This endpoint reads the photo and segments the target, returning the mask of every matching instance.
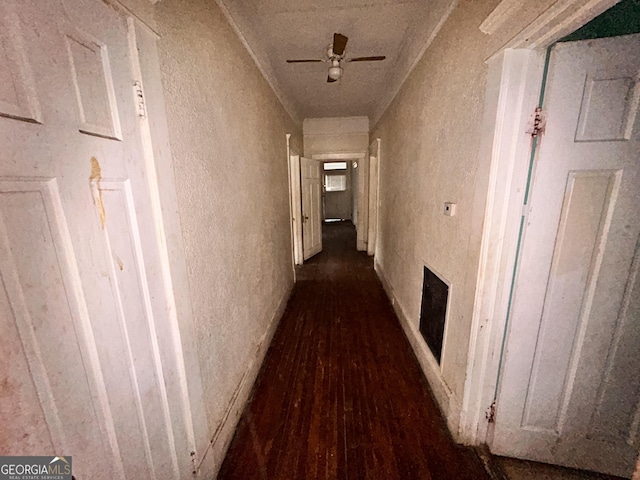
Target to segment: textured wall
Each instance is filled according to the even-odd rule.
[[[350,152],[348,153],[367,151],[369,143],[369,122],[367,117],[329,117],[325,118],[306,118],[303,123],[304,141],[304,155],[308,158],[315,154]]]
[[[159,46],[177,194],[188,269],[189,286],[181,285],[177,294],[191,295],[210,434],[216,430],[244,373],[255,363],[256,350],[280,304],[293,284],[289,219],[288,182],[285,133],[292,133],[301,144],[300,131],[293,123],[214,2],[203,0],[164,0],[156,5],[156,19],[161,37]]]
[[[304,155],[309,158],[314,154],[351,152],[362,152],[368,150],[369,140],[369,133],[363,133],[359,134],[342,134],[304,135]]]
[[[393,289],[397,300],[416,328],[419,322],[423,265],[428,265],[451,283],[451,303],[443,363],[443,377],[460,405],[462,400],[481,238],[480,233],[485,202],[489,159],[478,155],[487,69],[485,60],[548,5],[548,1],[525,5],[494,35],[484,35],[478,27],[497,4],[496,0],[461,0],[372,132],[372,138],[382,138],[381,172],[378,253],[377,261]],[[457,213],[454,217],[443,216],[444,202],[457,202]]]

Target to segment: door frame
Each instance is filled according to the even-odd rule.
[[[363,151],[314,154],[310,158],[323,162],[336,160],[349,161],[357,161],[359,170],[358,175],[357,210],[357,219],[356,223],[357,239],[356,243],[358,251],[367,251],[368,227],[368,212],[369,208],[368,193],[369,195],[368,180],[368,151]]]
[[[127,14],[130,47],[133,58],[133,72],[138,80],[138,86],[146,104],[145,108],[153,118],[152,122],[146,114],[139,117],[145,167],[147,173],[150,201],[158,245],[161,275],[164,281],[169,332],[162,332],[168,337],[164,342],[173,344],[172,355],[165,353],[160,363],[173,365],[178,375],[179,386],[172,394],[181,399],[182,419],[188,448],[197,454],[190,459],[192,468],[199,467],[207,451],[206,432],[195,423],[205,415],[200,370],[193,364],[199,360],[187,351],[196,339],[191,316],[180,328],[178,297],[175,285],[186,281],[184,269],[186,262],[182,247],[171,249],[169,232],[176,228],[176,219],[165,212],[167,206],[176,207],[169,212],[177,212],[177,199],[173,176],[162,175],[172,166],[172,157],[161,146],[162,142],[168,142],[163,87],[160,82],[161,76],[155,32],[146,30],[147,25],[138,18]],[[140,58],[141,54],[147,56],[145,69]],[[173,448],[176,456],[181,454],[174,444]],[[184,465],[184,459],[180,459],[179,466]],[[172,250],[174,259],[169,255]],[[196,373],[190,376],[189,371]],[[192,314],[189,306],[188,314]],[[143,40],[146,33],[147,41]]]
[[[508,330],[508,312],[519,250],[523,204],[531,166],[531,138],[529,134],[533,126],[534,111],[538,103],[543,82],[546,49],[561,38],[579,28],[618,2],[618,0],[561,0],[552,5],[505,45],[487,59],[488,73],[485,91],[485,102],[481,130],[480,160],[487,159],[486,172],[476,187],[472,231],[482,239],[477,276],[464,391],[457,441],[467,444],[490,444],[492,439],[492,421],[502,359],[502,353]],[[483,32],[489,34],[508,19],[511,13],[521,2],[517,0],[503,0],[479,27]]]
[[[147,170],[151,205],[160,256],[160,268],[165,281],[164,286],[167,302],[168,330],[163,341],[168,348],[164,347],[161,362],[174,365],[178,374],[172,390],[181,392],[180,401],[171,406],[172,419],[184,422],[183,426],[176,425],[179,429],[175,435],[183,435],[189,451],[189,458],[185,460],[184,451],[177,452],[179,465],[182,470],[187,464],[190,471],[197,471],[196,476],[205,475],[215,470],[214,457],[210,452],[213,443],[208,429],[199,358],[195,347],[197,338],[188,283],[188,272],[182,235],[171,235],[170,232],[181,232],[171,150],[161,69],[156,42],[161,38],[153,15],[153,9],[143,2],[126,2],[122,0],[101,0],[122,15],[128,25],[130,45],[136,44],[138,49],[132,48],[134,73],[138,76],[139,86],[144,98],[145,114],[139,118],[142,138],[144,162]],[[187,294],[176,295],[176,290],[186,290]],[[180,448],[186,445],[175,445],[171,448]]]
[[[367,255],[375,257],[377,243],[378,229],[379,194],[380,166],[381,138],[377,138],[369,145],[369,197],[368,208],[369,216],[367,246]]]
[[[302,222],[298,221],[302,218],[301,198],[300,159],[301,153],[301,149],[291,137],[291,134],[286,134],[289,190],[290,224],[291,232],[292,265],[294,282],[296,281],[296,273],[295,266],[304,264],[303,253],[303,249]]]

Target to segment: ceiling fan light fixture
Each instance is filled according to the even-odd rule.
[[[343,70],[342,68],[338,66],[339,67],[331,67],[328,74],[330,78],[334,80],[338,80],[342,76]]]
[[[329,68],[328,75],[332,80],[337,80],[341,77],[343,73],[343,69],[340,66],[339,62],[334,60],[332,63],[332,67]]]
[[[306,63],[331,62],[331,66],[328,71],[327,83],[333,83],[340,79],[343,75],[343,69],[340,62],[362,62],[381,61],[386,59],[386,56],[371,56],[348,58],[345,53],[348,37],[339,33],[334,33],[333,39],[333,43],[327,46],[326,55],[325,59],[287,59],[286,63]]]

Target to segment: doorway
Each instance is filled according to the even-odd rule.
[[[486,111],[495,114],[493,118],[485,120],[487,139],[484,143],[484,154],[491,158],[491,169],[489,173],[489,194],[484,215],[482,250],[470,344],[466,389],[461,421],[460,440],[472,443],[488,443],[495,452],[501,452],[499,443],[505,441],[515,430],[524,428],[537,429],[527,424],[527,412],[521,412],[514,430],[507,434],[502,427],[510,414],[504,411],[515,407],[518,402],[503,386],[509,369],[509,358],[523,360],[521,346],[510,342],[515,337],[526,343],[527,336],[511,335],[518,302],[527,301],[528,284],[520,276],[527,255],[539,255],[542,245],[532,254],[526,243],[533,235],[526,230],[530,227],[530,209],[537,209],[538,216],[544,208],[534,204],[534,184],[541,179],[542,146],[551,144],[551,123],[548,91],[541,119],[536,119],[534,108],[539,102],[545,62],[545,48],[560,38],[583,26],[585,22],[606,10],[613,2],[602,1],[587,3],[575,0],[575,11],[565,13],[550,10],[534,22],[488,60],[489,70],[487,86]],[[557,255],[561,242],[555,240],[567,231],[569,218],[576,218],[577,209],[570,215],[571,200],[588,199],[587,205],[597,197],[580,191],[580,187],[587,185],[594,187],[606,174],[622,175],[611,180],[600,197],[604,223],[597,225],[595,243],[604,247],[594,264],[597,268],[591,269],[592,263],[586,262],[587,277],[584,303],[580,303],[580,324],[576,329],[576,335],[570,336],[568,374],[563,379],[568,387],[559,400],[561,405],[558,435],[569,433],[571,404],[571,393],[580,391],[580,373],[598,371],[592,367],[582,371],[586,364],[579,358],[593,337],[589,317],[598,290],[603,283],[596,278],[605,271],[608,242],[614,238],[615,222],[623,189],[623,176],[628,180],[635,175],[624,169],[604,167],[576,168],[562,176],[562,193],[554,228],[549,265],[563,257]],[[622,139],[606,138],[609,134],[593,134],[594,124],[585,123],[586,117],[577,112],[574,127],[564,128],[574,144],[583,144],[594,151],[603,148],[598,143],[628,145],[637,140],[637,116],[634,123],[629,117],[637,107],[637,70],[622,80],[613,76],[609,87],[597,89],[605,84],[595,74],[589,80],[585,72],[577,94],[579,106],[583,104],[585,86],[590,82],[590,92],[599,95],[603,90],[610,93],[617,90],[619,99],[617,107],[605,106],[607,128],[614,124],[610,112],[623,110],[621,116],[626,118]],[[618,282],[618,298],[622,304],[635,287],[633,273],[636,263],[637,247],[634,243],[632,252],[625,260],[628,268],[620,270],[619,276],[627,276]],[[512,452],[526,442],[511,437],[510,452],[505,454],[576,466],[585,469],[591,468],[586,463],[578,464],[560,459],[529,456]],[[632,445],[624,474],[629,476],[638,453],[637,439],[627,439]],[[604,357],[611,372],[616,370],[612,342],[608,342]],[[543,299],[552,299],[548,276],[533,282],[542,285]],[[626,341],[629,337],[621,332],[624,321],[618,318],[613,328],[619,332],[609,338]],[[586,436],[593,438],[601,434],[592,422],[572,437],[583,435],[585,428],[590,429]],[[526,376],[544,383],[545,379],[530,363]],[[632,409],[627,406],[626,419],[633,417],[632,430],[637,427],[637,402]],[[606,396],[603,392],[614,384],[609,381],[609,387],[599,385],[592,394],[603,401]],[[536,154],[534,168],[529,170],[532,143],[541,144]],[[557,439],[548,450],[553,454],[561,450],[561,442],[568,446],[568,441]],[[605,443],[600,444],[601,452],[615,453]],[[548,164],[559,163],[559,149]],[[544,127],[548,127],[532,137],[536,125]],[[593,50],[601,49],[593,40],[589,42]],[[553,65],[549,63],[549,77],[560,76],[551,71]],[[534,361],[543,364],[541,352],[536,359],[534,352]],[[510,285],[515,270],[516,275],[513,292]],[[566,351],[560,347],[552,350],[567,355]],[[587,419],[594,419],[597,415],[586,412]],[[593,207],[582,211],[595,215]],[[590,120],[606,118],[592,114]],[[539,446],[540,438],[529,444]],[[539,339],[535,331],[531,343]],[[635,398],[627,394],[622,395],[628,400]],[[537,193],[537,199],[544,198],[544,194]],[[603,470],[603,466],[595,466],[594,470]],[[531,188],[526,187],[531,176]],[[602,413],[611,411],[599,408]],[[597,66],[595,72],[603,71]],[[633,389],[628,383],[625,388]],[[522,244],[517,240],[522,236]]]
[[[347,161],[329,161],[322,163],[323,191],[323,221],[326,223],[330,222],[353,221],[352,209],[353,207],[353,194],[354,188],[352,177],[353,162]]]
[[[536,153],[529,200],[526,204],[518,271],[514,281],[513,300],[497,404],[496,427],[491,448],[494,453],[630,477],[637,456],[640,382],[640,356],[636,343],[640,341],[638,276],[640,227],[636,211],[640,201],[640,141],[636,119],[640,90],[637,77],[640,71],[640,35],[556,44],[551,50],[543,106],[547,120],[545,136]]]
[[[341,199],[338,195],[336,199],[340,204],[340,215],[333,211],[333,205],[329,205],[331,209],[327,218],[342,218],[343,214],[350,210],[350,219],[356,227],[356,246],[358,251],[367,251],[367,245],[369,222],[369,185],[368,152],[313,154],[312,159],[320,162],[324,165],[329,165],[329,170],[322,171],[330,176],[338,176],[334,181],[340,183],[345,181],[345,189],[340,192],[345,194]],[[347,198],[352,201],[347,205]],[[338,178],[344,174],[345,179]],[[347,169],[343,168],[346,163]],[[329,200],[333,202],[334,198]]]
[[[322,224],[326,221],[351,221],[356,228],[356,247],[358,251],[367,251],[369,197],[369,178],[367,152],[320,154],[314,154],[310,160],[299,155],[300,148],[291,143],[291,137],[287,136],[287,156],[289,167],[289,183],[292,248],[292,262],[294,266],[303,264],[306,259],[322,251]],[[329,199],[329,211],[326,210],[326,193],[338,195]],[[328,170],[323,170],[326,163]],[[305,244],[305,229],[307,240]]]

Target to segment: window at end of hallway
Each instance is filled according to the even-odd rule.
[[[346,175],[325,175],[325,191],[327,192],[346,191]]]

